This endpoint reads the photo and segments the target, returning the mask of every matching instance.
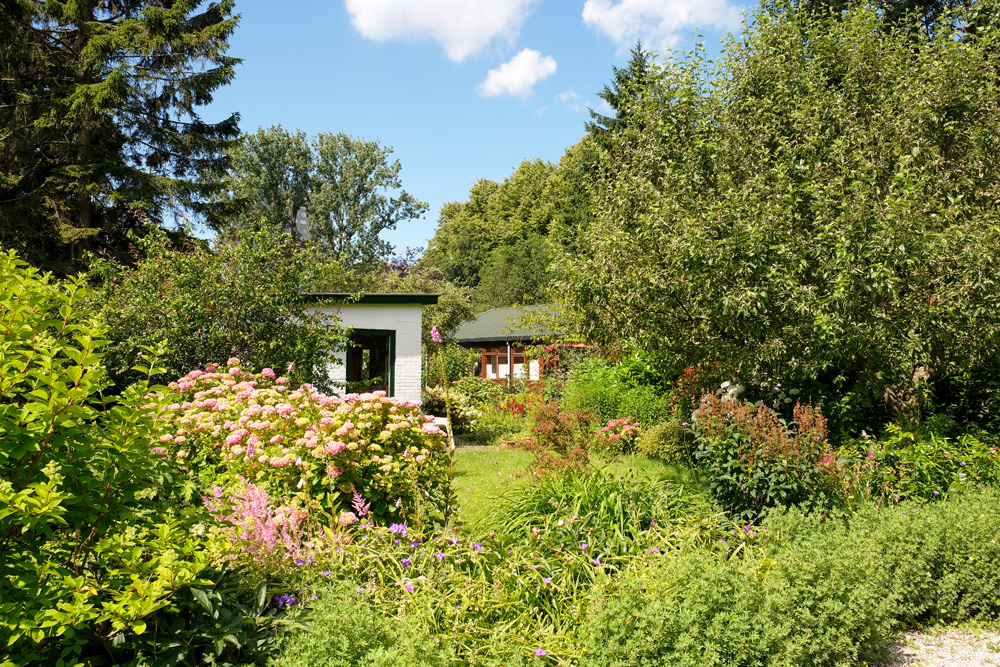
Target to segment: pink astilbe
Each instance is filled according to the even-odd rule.
[[[220,487],[215,487],[212,497],[203,497],[203,501],[217,521],[233,524],[228,530],[234,542],[258,564],[277,559],[294,559],[304,557],[304,544],[308,538],[303,525],[307,513],[300,507],[288,505],[273,505],[267,491],[241,478],[243,488],[227,496]]]
[[[353,497],[352,506],[358,517],[363,517],[368,514],[370,506],[370,502],[366,503],[364,498],[355,490],[353,492]]]

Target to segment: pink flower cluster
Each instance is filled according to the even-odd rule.
[[[256,376],[240,368],[238,359],[230,359],[225,373],[211,365],[188,374],[169,385],[167,394],[156,397],[163,409],[157,450],[186,460],[193,470],[207,464],[223,479],[247,479],[271,489],[295,493],[308,484],[311,489],[331,496],[329,511],[335,511],[334,502],[346,506],[355,488],[404,502],[414,487],[412,476],[416,475],[419,489],[442,464],[447,451],[447,437],[432,423],[434,418],[420,414],[420,402],[388,398],[384,392],[348,394],[341,398],[322,394],[309,384],[294,388],[268,368]]]
[[[639,422],[633,422],[631,418],[613,419],[608,421],[607,425],[599,429],[596,440],[599,447],[618,452],[629,451],[633,449],[641,428]]]
[[[266,489],[240,478],[240,486],[228,494],[219,486],[214,487],[212,496],[203,496],[203,502],[217,520],[232,525],[227,530],[233,542],[237,544],[256,562],[262,564],[278,559],[291,559],[302,558],[306,549],[306,534],[303,523],[307,515],[306,511],[295,505],[282,505],[273,502]]]

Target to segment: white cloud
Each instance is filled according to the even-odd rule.
[[[503,38],[512,44],[518,35],[523,21],[536,0],[344,0],[354,28],[364,37],[378,41],[402,40],[409,41],[432,39],[438,42],[452,61],[459,62],[487,48],[495,38]]]
[[[607,35],[618,44],[620,49],[627,49],[640,39],[649,47],[662,51],[675,45],[681,40],[689,37],[696,27],[704,27],[727,30],[739,27],[741,19],[741,7],[724,0],[586,0],[582,16],[585,24]]]
[[[477,92],[484,97],[492,97],[506,94],[523,97],[529,94],[535,83],[555,73],[557,66],[555,59],[550,56],[542,56],[540,52],[526,48],[517,54],[509,61],[488,72],[486,79],[477,86]]]
[[[582,100],[581,96],[571,89],[556,95],[556,99],[567,106],[574,111],[578,112],[582,112],[586,110],[586,108],[581,101]]]

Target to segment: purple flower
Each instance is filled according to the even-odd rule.
[[[544,579],[543,577],[543,582],[547,584],[551,583],[552,579],[551,577],[545,577]]]
[[[410,559],[406,558],[403,558],[401,562],[402,566],[406,568],[410,567],[412,563],[411,563]]]
[[[966,462],[963,461],[961,462],[960,463],[961,466],[966,466]]]
[[[546,651],[541,648],[538,648],[535,653],[536,658],[537,657],[541,657],[547,655]]]
[[[419,546],[420,542],[418,541],[412,541],[408,544],[410,544],[410,547],[415,547]]]
[[[658,547],[654,546],[653,548],[648,551],[648,554],[659,553],[659,551]]]
[[[582,543],[580,548],[585,551],[588,547],[589,545],[585,543],[583,545]]]
[[[321,574],[321,576],[328,576],[330,573],[330,571],[328,570],[324,570]]]
[[[937,490],[933,491],[933,494],[936,495],[940,495],[939,491],[935,491]]]
[[[433,342],[438,343],[442,343],[442,338],[436,326],[433,326],[431,330],[431,335]]]
[[[450,539],[451,543],[455,546],[458,542],[459,541],[457,537],[452,536]]]
[[[407,527],[403,524],[394,523],[388,528],[389,532],[394,533],[400,535],[404,537],[407,535]]]
[[[870,437],[869,436],[865,430],[863,429],[861,433],[862,437],[866,438]]]
[[[478,552],[481,552],[482,548],[482,547],[481,543],[475,542],[477,543],[473,543],[472,547]]]
[[[414,587],[410,584],[406,584],[405,587],[406,590],[411,593],[414,591]]]
[[[295,561],[296,566],[302,566],[306,564],[306,561],[300,558],[296,558]]]
[[[435,555],[439,561],[440,562],[442,562],[445,555],[443,552],[437,552],[433,555]]]

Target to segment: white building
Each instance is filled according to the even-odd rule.
[[[368,293],[355,300],[347,293],[310,294],[316,305],[309,309],[314,313],[336,318],[340,325],[351,330],[348,348],[339,355],[341,363],[329,367],[330,378],[339,387],[344,387],[345,394],[384,390],[390,396],[411,400],[421,400],[421,352],[422,306],[436,304],[439,294],[388,294]]]

